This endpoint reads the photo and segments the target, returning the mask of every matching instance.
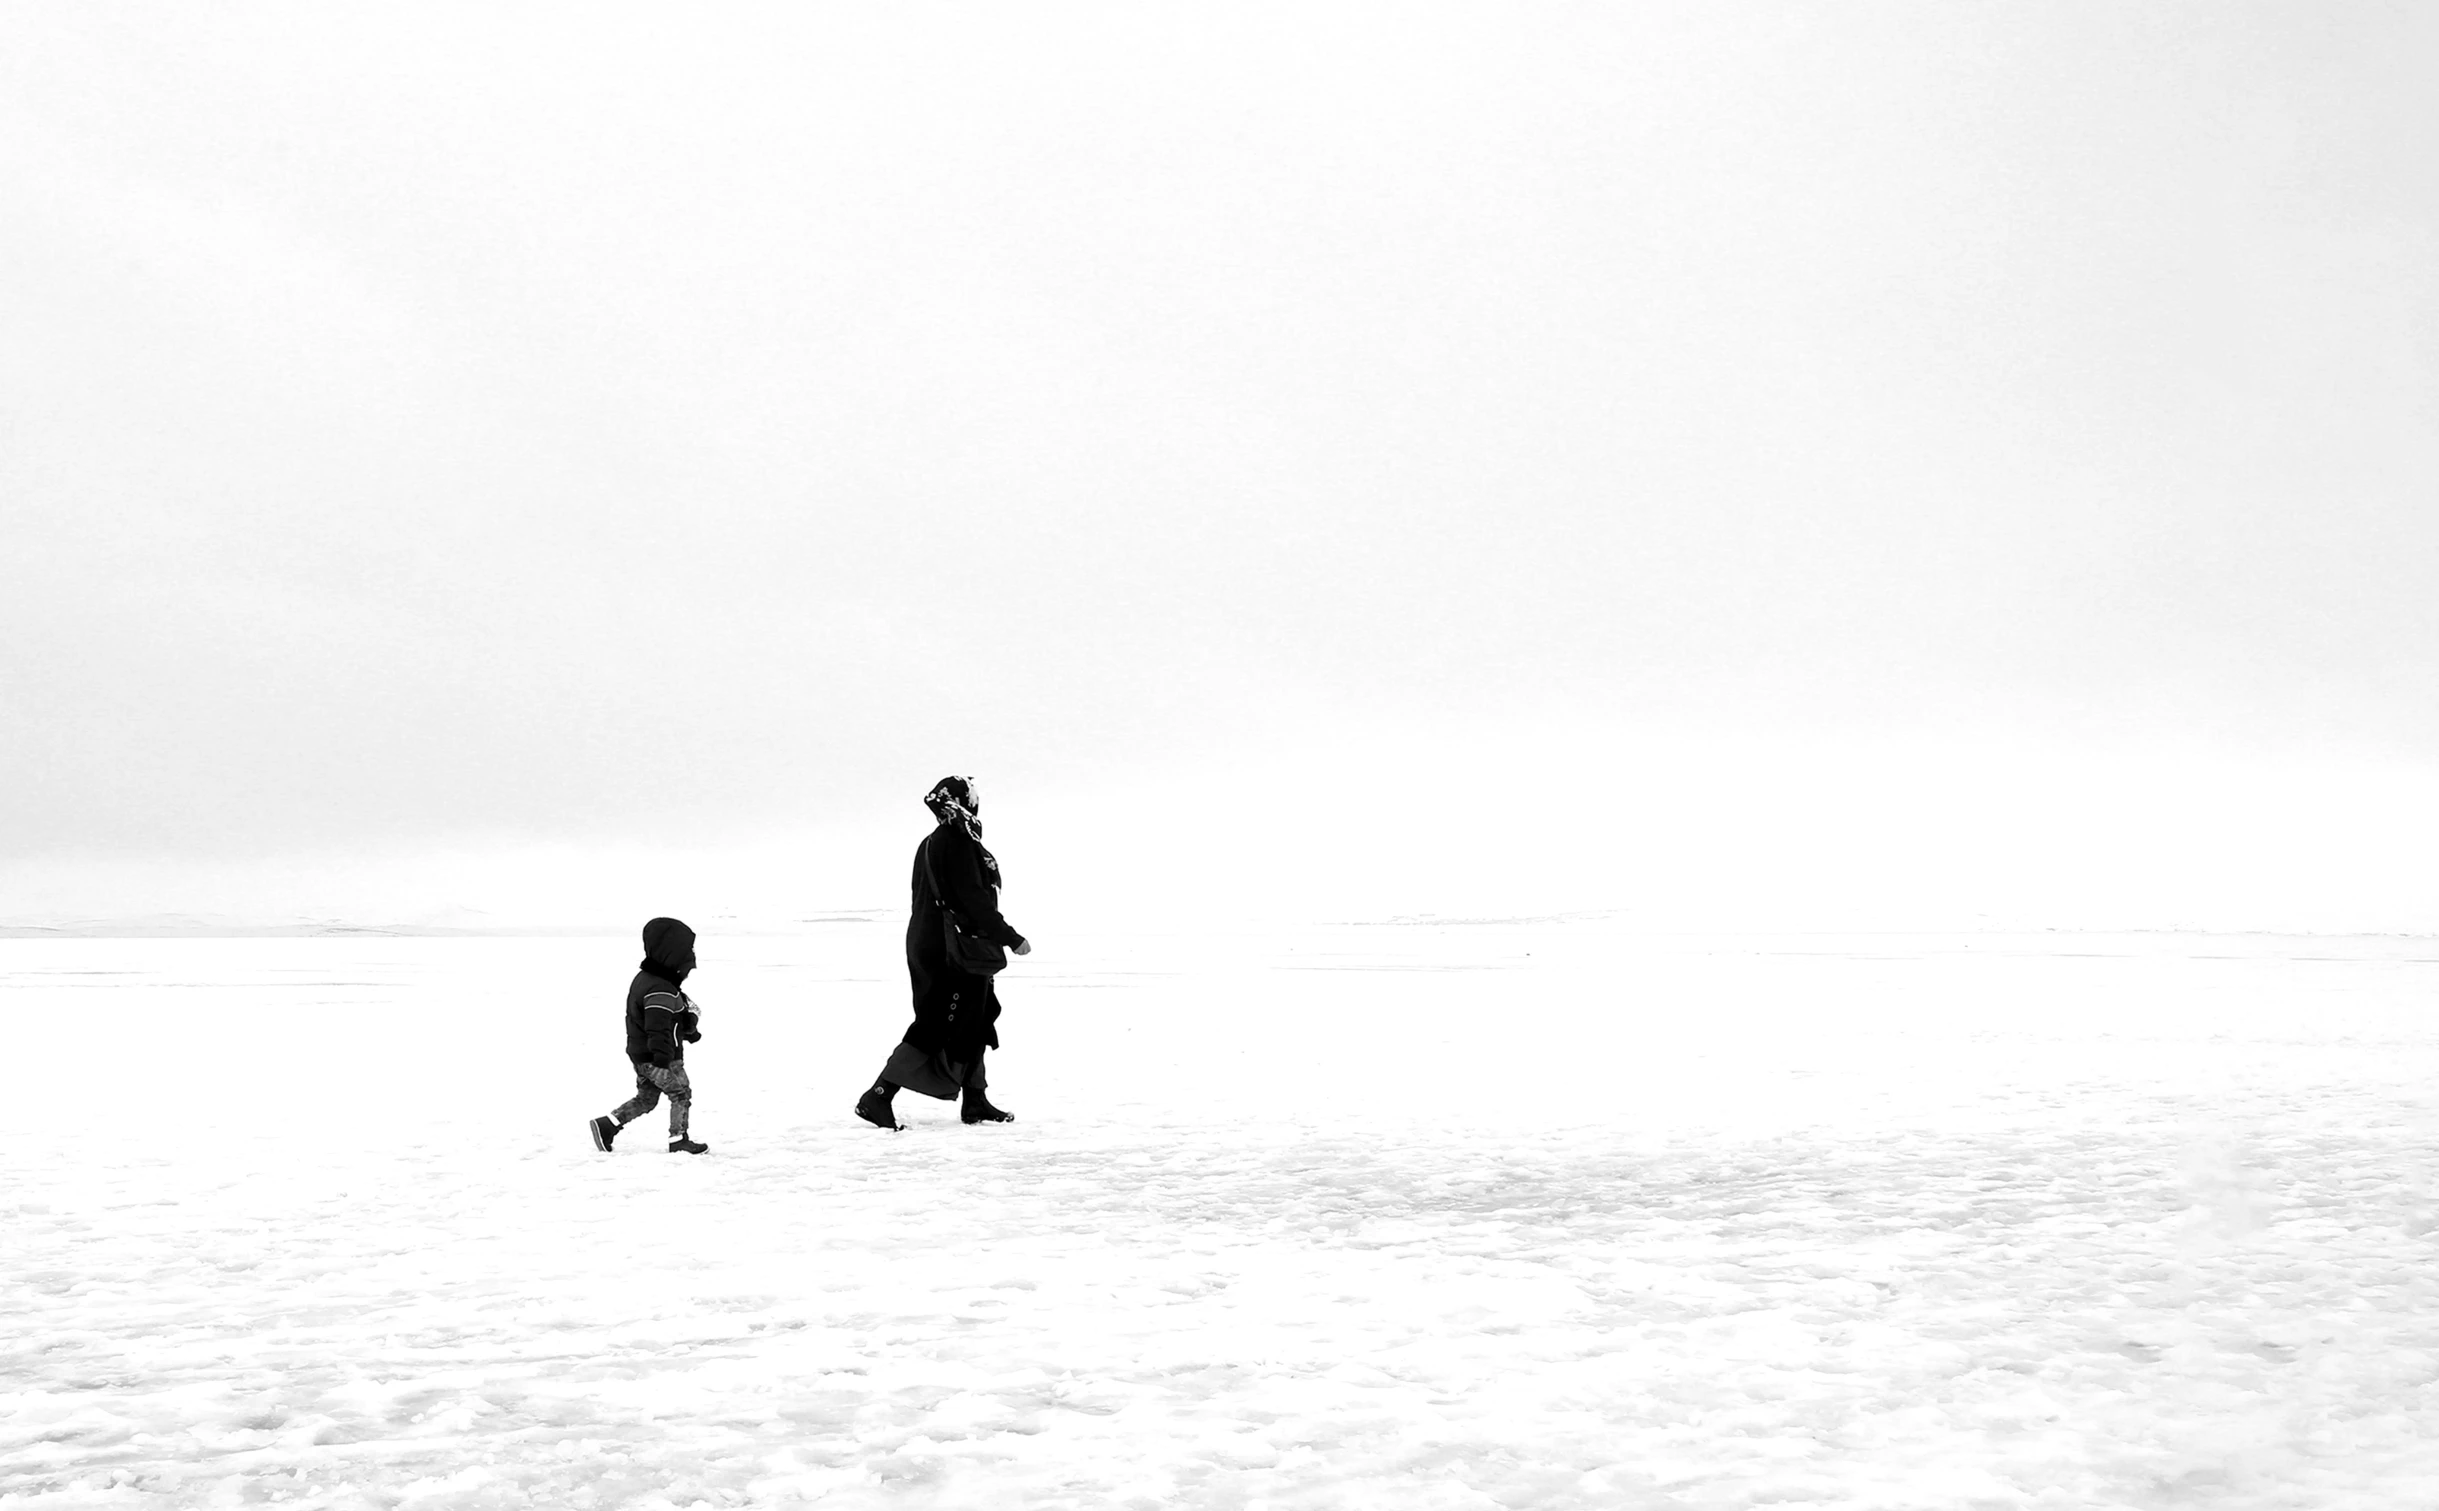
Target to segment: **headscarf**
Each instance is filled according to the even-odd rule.
[[[972,777],[948,776],[941,779],[922,799],[940,823],[956,823],[979,842],[983,828],[978,820],[979,797]]]

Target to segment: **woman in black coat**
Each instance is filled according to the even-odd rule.
[[[912,912],[905,941],[915,1017],[881,1074],[857,1102],[857,1115],[879,1127],[898,1130],[892,1099],[901,1086],[942,1099],[962,1098],[961,1118],[966,1124],[1014,1121],[987,1098],[983,1055],[1000,1044],[995,1027],[1000,1011],[992,976],[963,970],[949,958],[943,913],[952,913],[966,932],[1023,956],[1030,944],[1006,922],[998,907],[1000,872],[996,858],[982,845],[978,798],[971,778],[950,776],[937,783],[924,799],[937,824],[916,851],[912,875]]]

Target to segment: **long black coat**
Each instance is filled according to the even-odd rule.
[[[995,1024],[1001,1012],[991,977],[960,971],[947,958],[939,900],[944,896],[969,931],[1012,949],[1026,941],[998,911],[1000,872],[996,858],[958,822],[941,823],[918,847],[911,872],[912,910],[905,943],[915,1017],[903,1040],[927,1052],[942,1051],[951,1062],[971,1064],[983,1049],[999,1045]]]

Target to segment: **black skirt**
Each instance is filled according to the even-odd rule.
[[[986,1085],[982,1061],[954,1062],[938,1051],[926,1052],[907,1042],[901,1042],[894,1050],[882,1074],[884,1079],[920,1094],[944,1100],[954,1100],[965,1086],[981,1091]]]
[[[951,1062],[976,1063],[985,1049],[1000,1046],[995,1026],[1001,1010],[992,978],[963,972],[945,961],[917,958],[909,960],[914,1017],[902,1040],[925,1052],[941,1052]]]

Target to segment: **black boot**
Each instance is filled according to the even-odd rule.
[[[1013,1115],[989,1102],[983,1087],[968,1086],[963,1089],[960,1117],[965,1124],[1014,1122]]]
[[[885,1079],[879,1079],[862,1095],[855,1107],[856,1115],[880,1128],[891,1131],[901,1131],[903,1127],[894,1117],[893,1100],[898,1087]]]
[[[680,1135],[671,1139],[668,1145],[669,1152],[674,1153],[699,1154],[707,1151],[707,1145],[697,1142],[686,1136]]]
[[[593,1141],[599,1150],[609,1153],[620,1127],[611,1117],[603,1116],[591,1120],[589,1127]]]

